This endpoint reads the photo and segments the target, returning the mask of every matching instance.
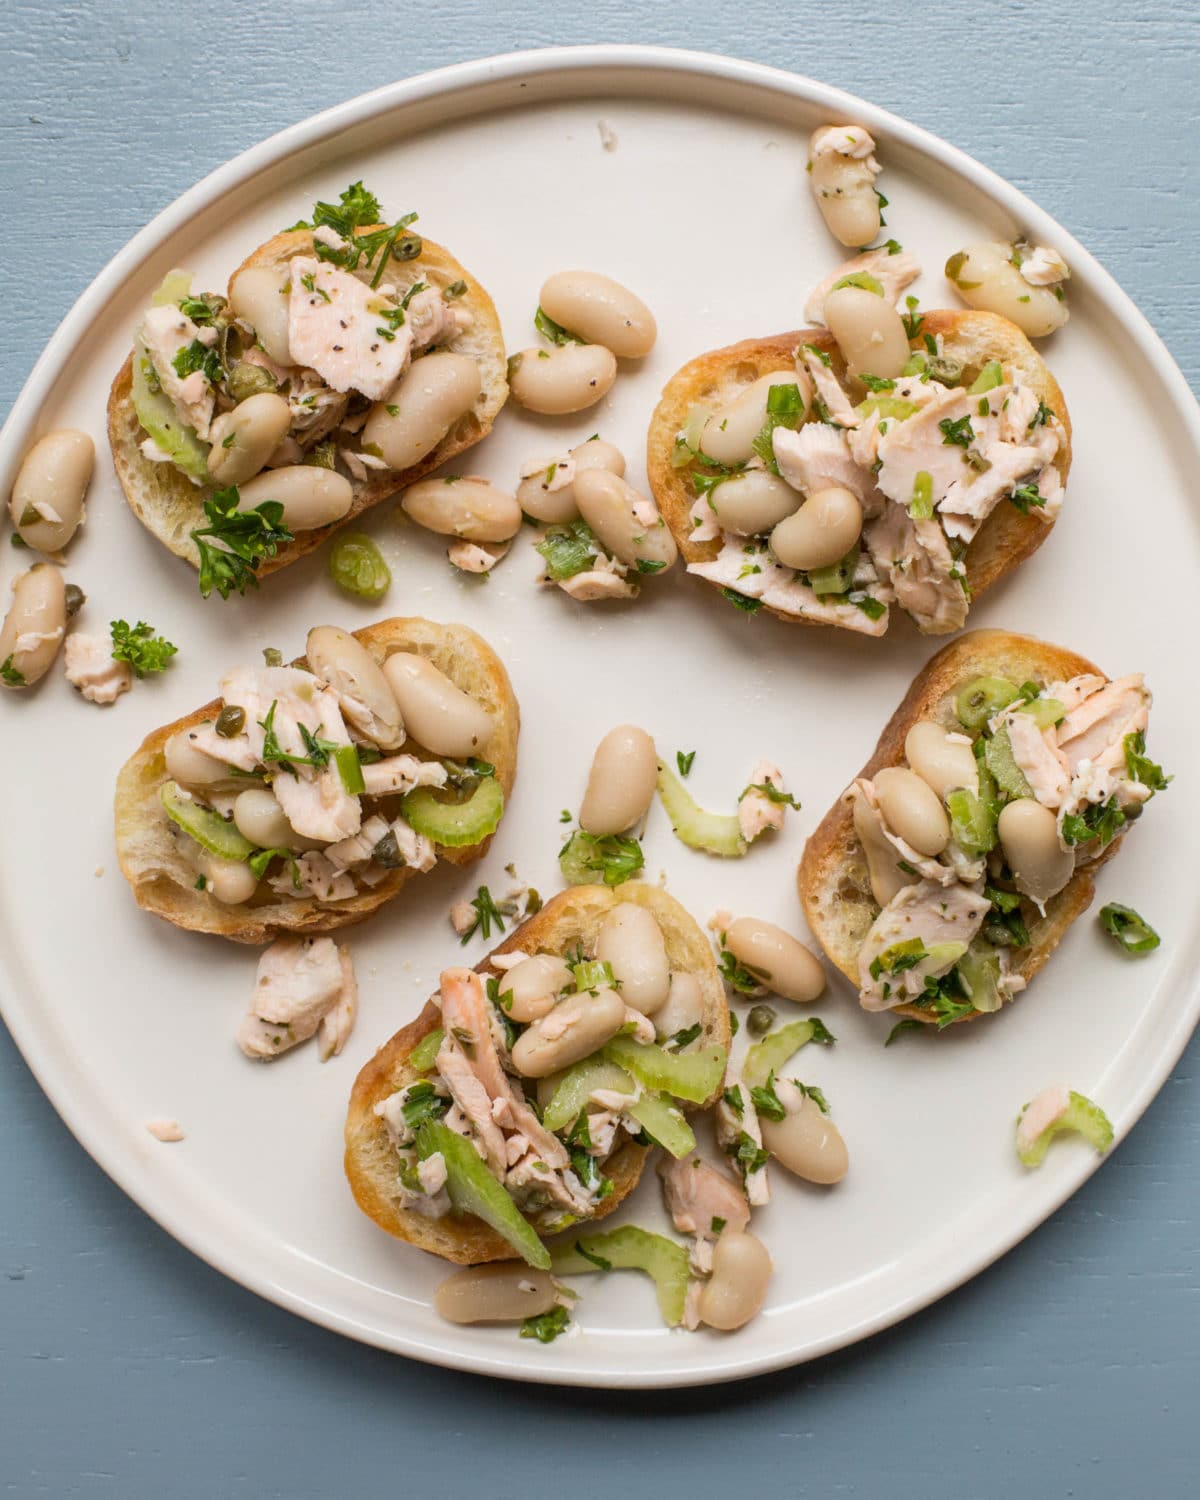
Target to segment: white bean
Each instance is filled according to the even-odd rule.
[[[702,1286],[697,1303],[698,1318],[707,1326],[724,1331],[732,1331],[742,1327],[760,1311],[765,1299],[773,1267],[769,1253],[761,1241],[751,1233],[726,1229],[718,1238],[713,1249],[711,1278]]]
[[[476,477],[450,477],[423,481],[408,487],[401,502],[404,510],[417,524],[436,533],[463,538],[476,542],[502,542],[511,539],[521,527],[521,508],[516,499],[484,479]]]
[[[654,742],[645,731],[636,726],[626,724],[617,727],[604,736],[595,752],[579,817],[580,826],[589,834],[603,835],[624,833],[646,815],[654,795],[657,772],[657,756]]]
[[[879,197],[874,185],[876,173],[865,158],[855,158],[832,150],[820,151],[812,152],[810,180],[816,201],[829,230],[840,243],[848,247],[867,246],[878,234],[882,224]]]
[[[564,991],[574,986],[572,970],[562,958],[547,954],[537,954],[510,968],[501,981],[499,990],[501,1007],[511,1020],[523,1024],[538,1020],[552,1009]]]
[[[257,846],[263,848],[279,848],[305,852],[322,846],[317,842],[297,834],[289,822],[273,792],[266,788],[254,787],[241,792],[234,803],[233,820],[239,832]]]
[[[374,406],[362,433],[363,449],[378,453],[393,471],[402,471],[420,462],[438,446],[458,421],[470,411],[483,389],[478,364],[465,354],[442,350],[416,359],[384,401]]]
[[[516,498],[525,513],[546,524],[561,524],[574,519],[578,514],[573,481],[552,489],[547,474],[548,468],[523,479],[518,488]],[[595,437],[569,450],[568,458],[573,463],[575,475],[593,468],[602,468],[620,477],[624,477],[626,465],[624,455],[612,444]]]
[[[264,392],[249,397],[229,412],[218,417],[212,425],[207,467],[214,480],[221,485],[241,485],[261,471],[288,433],[291,421],[289,402],[277,394]]]
[[[655,320],[649,308],[633,292],[607,276],[587,271],[564,271],[551,276],[542,286],[539,299],[541,308],[557,323],[593,344],[602,345],[621,358],[642,358],[653,348],[657,333]]]
[[[569,1066],[592,1054],[619,1032],[625,1021],[625,1002],[615,990],[602,988],[594,992],[576,993],[561,1001],[547,1014],[530,1025],[517,1040],[512,1049],[512,1062],[521,1075],[531,1078],[540,1078]]]
[[[522,351],[510,361],[509,386],[513,398],[526,409],[540,414],[563,415],[585,410],[600,401],[612,387],[617,373],[616,358],[610,350],[600,345],[570,344],[552,349],[532,348]]]
[[[847,286],[831,291],[824,302],[825,321],[846,362],[849,374],[854,377],[869,374],[884,378],[893,378],[900,375],[911,353],[903,321],[895,307],[884,297],[858,286]]]
[[[627,566],[633,567],[640,561],[651,565],[650,571],[660,571],[652,566],[656,563],[668,568],[677,558],[677,547],[671,534],[653,502],[644,497],[622,478],[604,469],[588,469],[576,477],[574,488],[579,511],[605,549]]]
[[[182,730],[169,738],[164,748],[165,767],[168,777],[186,787],[209,787],[238,779],[228,765],[196,747],[192,742],[190,731]]]
[[[358,732],[381,749],[396,749],[404,742],[405,730],[399,705],[379,662],[351,633],[334,626],[317,626],[310,629],[306,643],[306,658],[314,673],[338,693],[344,715]]]
[[[796,938],[773,924],[757,919],[741,917],[729,925],[724,946],[770,990],[784,998],[803,1004],[814,1000],[825,990],[826,977],[820,962],[810,950]]]
[[[516,1322],[548,1312],[556,1305],[559,1291],[550,1273],[521,1264],[502,1262],[466,1268],[455,1273],[439,1284],[434,1295],[434,1308],[441,1317],[455,1324],[471,1324],[485,1322]]]
[[[12,688],[30,687],[43,677],[55,660],[64,638],[67,616],[65,585],[61,571],[50,563],[38,563],[14,579],[12,603],[0,629],[0,685]]]
[[[95,449],[91,437],[78,430],[64,429],[45,434],[27,453],[18,472],[10,499],[10,514],[18,534],[31,548],[50,553],[59,551],[67,545],[84,518],[84,501],[94,467]]]
[[[844,1140],[836,1126],[809,1096],[801,1096],[799,1107],[778,1121],[760,1115],[759,1122],[764,1145],[786,1170],[812,1183],[830,1185],[843,1179],[848,1169],[848,1154]]]
[[[704,1016],[703,996],[699,982],[693,973],[685,971],[673,971],[671,975],[667,1001],[655,1015],[654,1020],[658,1041],[668,1038],[680,1031],[686,1031],[698,1023],[703,1024]]]
[[[770,539],[771,549],[784,566],[806,571],[832,566],[848,554],[861,534],[863,514],[860,502],[850,490],[837,486],[814,491],[793,514],[789,514],[774,527]],[[714,493],[720,495],[721,486]]]
[[[931,720],[919,720],[909,729],[905,742],[905,754],[911,769],[927,783],[938,797],[944,800],[950,791],[962,788],[978,794],[978,767],[970,744],[951,739],[947,731]]]
[[[336,472],[316,465],[302,464],[277,468],[260,474],[241,486],[239,492],[239,510],[250,510],[267,501],[277,501],[283,505],[283,522],[292,532],[312,530],[331,523],[347,515],[353,500],[353,490],[349,480]]]
[[[236,274],[230,285],[230,304],[236,316],[252,326],[259,342],[270,359],[282,366],[292,365],[288,331],[288,315],[289,297],[286,288],[290,281],[290,271],[286,265],[271,267],[250,267]]]
[[[1065,300],[1054,287],[1029,284],[1011,262],[1014,250],[1013,244],[1001,242],[983,242],[969,246],[946,261],[945,273],[970,307],[1006,317],[1031,338],[1051,334],[1066,322],[1069,314]]]
[[[950,837],[949,820],[940,799],[922,778],[908,768],[890,767],[876,773],[873,782],[880,811],[888,827],[922,856],[935,857],[943,852]]]
[[[644,907],[627,901],[617,905],[607,916],[599,929],[596,948],[597,959],[608,963],[620,987],[620,996],[626,1004],[648,1016],[655,1014],[667,1001],[670,985],[670,967],[662,931],[653,914]]]
[[[1073,874],[1075,862],[1074,850],[1062,848],[1058,838],[1056,814],[1033,799],[1021,798],[1006,804],[999,815],[998,834],[1005,859],[1012,871],[1017,889],[1042,905],[1064,888]]]
[[[226,905],[242,904],[253,897],[259,882],[246,862],[220,858],[200,849],[195,857],[196,867],[205,880],[205,889],[216,901]]]
[[[703,453],[723,464],[732,465],[749,460],[754,454],[753,444],[766,422],[768,395],[771,386],[797,384],[794,371],[776,371],[758,378],[709,418],[702,430],[699,447]]]
[[[726,480],[710,492],[709,503],[723,529],[741,535],[750,536],[768,532],[800,508],[804,496],[784,480],[765,469],[755,468]]]
[[[909,874],[899,868],[899,857],[895,848],[880,832],[871,808],[864,796],[855,795],[853,807],[853,819],[854,827],[866,855],[872,894],[881,907],[887,906],[896,894],[907,885],[915,882],[920,878],[915,874]]]
[[[489,711],[463,691],[430,661],[412,653],[398,652],[389,656],[384,663],[383,672],[399,705],[403,721],[410,734],[433,755],[461,758],[479,755],[486,747],[495,728]]]

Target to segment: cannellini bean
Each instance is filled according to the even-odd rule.
[[[820,962],[804,944],[777,926],[758,919],[742,917],[729,924],[724,945],[736,958],[753,972],[768,989],[784,998],[803,1003],[815,1000],[825,989],[826,977]]]
[[[539,299],[541,308],[557,323],[593,344],[605,346],[620,358],[642,358],[654,347],[657,331],[655,320],[649,308],[633,292],[607,276],[587,271],[564,271],[551,276],[542,286]]]
[[[831,291],[824,302],[825,321],[846,362],[849,374],[854,377],[869,374],[885,378],[893,378],[899,375],[910,357],[908,338],[900,314],[886,298],[861,287],[847,286]]]
[[[516,499],[484,479],[477,477],[450,477],[423,481],[408,487],[401,502],[404,510],[416,523],[434,532],[482,543],[495,543],[509,540],[519,530],[521,523],[521,508]]]
[[[437,447],[458,421],[470,411],[483,389],[478,364],[465,354],[441,350],[416,358],[385,400],[373,408],[361,435],[364,450],[379,454],[392,470],[402,471],[421,461]]]
[[[66,590],[61,571],[51,563],[38,563],[14,579],[12,602],[0,628],[0,685],[12,688],[32,686],[44,676],[56,658],[64,637],[67,618]]]
[[[410,653],[398,652],[388,656],[383,667],[384,675],[399,705],[404,724],[415,739],[435,755],[462,758],[480,754],[490,740],[494,726],[489,711],[464,692],[426,658]]]
[[[246,902],[254,895],[259,882],[246,862],[224,859],[212,855],[200,849],[195,855],[196,867],[205,880],[205,889],[216,901],[226,905],[234,905]]]
[[[604,736],[595,752],[579,817],[580,825],[586,832],[596,835],[623,833],[641,820],[647,813],[654,795],[657,771],[657,756],[654,742],[645,731],[636,726],[626,724],[617,727]]]
[[[594,992],[582,992],[567,997],[523,1032],[512,1048],[512,1062],[521,1075],[531,1078],[540,1078],[569,1066],[592,1054],[619,1032],[625,1021],[625,1002],[615,990],[602,988]]]
[[[622,478],[604,469],[596,468],[577,475],[574,486],[576,502],[582,516],[606,550],[623,563],[631,567],[641,562],[669,567],[676,560],[677,550],[674,539],[653,502],[645,498]]]
[[[508,970],[501,981],[499,990],[501,1007],[511,1020],[523,1024],[538,1020],[552,1009],[564,991],[574,986],[573,972],[563,958],[552,955],[539,954],[530,957]]]
[[[241,792],[234,803],[233,819],[239,833],[261,848],[282,848],[300,852],[323,847],[317,842],[297,834],[289,822],[273,792],[266,788],[254,787]]]
[[[604,920],[597,935],[596,957],[607,962],[620,986],[620,996],[626,1004],[648,1016],[655,1014],[667,1001],[670,985],[670,967],[662,931],[653,914],[644,907],[626,901],[617,905]]]
[[[515,1322],[550,1311],[558,1300],[558,1290],[551,1274],[522,1264],[501,1262],[466,1268],[455,1273],[438,1285],[434,1297],[434,1308],[442,1318],[457,1324],[471,1324],[485,1322]]]
[[[846,247],[857,247],[869,245],[879,233],[881,222],[879,196],[874,186],[878,168],[873,156],[873,141],[863,126],[852,126],[841,132],[849,144],[848,130],[856,133],[855,147],[866,146],[865,153],[859,156],[832,149],[821,149],[823,136],[832,127],[821,127],[813,135],[811,145],[811,185],[819,208],[831,233]]]
[[[287,434],[291,423],[291,412],[288,402],[278,394],[264,392],[247,398],[230,412],[220,415],[211,426],[211,446],[206,465],[214,480],[221,485],[241,485],[263,469]]]
[[[872,893],[877,903],[882,907],[887,906],[896,894],[905,886],[916,882],[919,877],[901,870],[896,849],[880,832],[869,805],[863,796],[855,795],[853,807],[853,821],[855,830],[866,854]]]
[[[346,515],[354,499],[350,481],[336,472],[316,465],[302,464],[278,468],[259,474],[239,488],[239,510],[250,510],[267,501],[277,501],[283,505],[283,522],[292,532],[312,530],[331,523]]]
[[[578,513],[574,489],[574,480],[551,489],[552,480],[547,478],[547,468],[521,480],[516,497],[523,512],[546,524],[561,524],[574,519]],[[626,465],[624,455],[612,444],[598,438],[593,438],[571,449],[567,455],[577,474],[593,468],[602,468],[620,477],[624,476]]]
[[[801,1094],[797,1110],[788,1112],[779,1122],[760,1115],[759,1122],[764,1145],[786,1170],[812,1183],[830,1185],[841,1181],[848,1169],[848,1154],[844,1140],[836,1126],[810,1097]],[[776,1089],[788,1091],[786,1083],[780,1083]]]
[[[95,449],[91,437],[81,431],[65,429],[46,434],[27,453],[18,472],[10,499],[10,515],[18,534],[31,548],[48,553],[57,552],[67,545],[84,518],[84,501],[94,467]]]
[[[786,516],[772,530],[770,540],[771,549],[784,566],[806,571],[832,566],[848,554],[861,534],[863,516],[860,502],[850,490],[836,486],[814,491],[794,513]],[[719,495],[723,486],[713,493]]]
[[[756,535],[770,531],[786,518],[792,516],[801,506],[803,496],[784,480],[765,469],[755,468],[726,480],[710,492],[709,503],[723,529],[741,535]]]
[[[523,407],[539,414],[562,415],[585,410],[600,401],[612,387],[617,373],[616,358],[608,348],[593,344],[570,344],[552,349],[532,348],[522,351],[510,361],[509,385],[512,396]]]
[[[913,771],[900,767],[889,767],[877,773],[873,781],[880,811],[888,827],[922,856],[937,857],[945,848],[950,836],[949,820],[940,799],[925,781]]]
[[[764,1302],[773,1267],[769,1252],[757,1237],[747,1232],[728,1229],[721,1233],[713,1249],[711,1278],[702,1286],[697,1305],[698,1316],[705,1325],[724,1331],[733,1331],[745,1325],[760,1311]]]
[[[655,1013],[654,1020],[657,1038],[661,1041],[704,1021],[703,996],[699,982],[694,974],[686,971],[672,971],[666,1003]]]
[[[1040,905],[1062,890],[1073,874],[1075,862],[1074,850],[1062,848],[1058,836],[1055,812],[1030,798],[1021,798],[1006,804],[999,815],[998,830],[1001,847],[1018,889]]]
[[[258,339],[269,358],[279,365],[288,366],[292,363],[288,333],[288,316],[290,271],[286,265],[271,267],[250,267],[236,274],[230,285],[230,304],[236,316],[252,326]]]
[[[781,370],[759,377],[708,419],[702,430],[699,447],[703,453],[723,464],[732,465],[749,460],[754,454],[753,443],[766,423],[768,395],[771,386],[797,384],[794,371]]]
[[[341,701],[342,712],[357,731],[381,749],[396,749],[404,742],[405,730],[399,705],[378,660],[350,633],[336,626],[317,626],[310,629],[306,643],[306,658],[314,673],[333,688]]]
[[[1060,287],[1030,284],[1012,262],[1014,246],[1004,242],[983,242],[970,245],[948,259],[944,272],[970,307],[998,314],[1009,319],[1029,337],[1041,337],[1053,332],[1067,322],[1069,312]]]
[[[228,765],[194,746],[187,730],[177,732],[167,741],[164,750],[165,767],[168,777],[186,787],[208,787],[235,780],[235,776]]]
[[[952,739],[947,731],[931,720],[919,720],[909,729],[905,742],[905,754],[911,769],[926,782],[938,797],[944,800],[948,793],[956,789],[964,788],[978,794],[978,768],[970,743],[966,743],[963,736]]]

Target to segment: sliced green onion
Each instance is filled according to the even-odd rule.
[[[351,795],[362,795],[365,789],[358,748],[352,744],[340,746],[334,751],[333,759],[343,786],[346,792]]]
[[[959,691],[956,698],[956,714],[965,727],[974,732],[978,732],[991,717],[1020,697],[1020,690],[1008,680],[995,677],[978,677],[967,682]]]
[[[411,1050],[407,1060],[410,1066],[421,1072],[429,1071],[435,1067],[437,1054],[444,1038],[444,1030],[439,1027],[428,1034]]]
[[[984,365],[979,374],[969,388],[968,393],[972,395],[980,395],[1003,384],[1004,380],[1003,370],[999,361],[991,361]]]
[[[575,981],[577,991],[585,992],[602,988],[615,987],[616,979],[610,964],[602,960],[588,960],[573,966],[572,971]]]
[[[913,520],[931,519],[933,515],[933,476],[927,471],[918,471],[914,480],[912,496],[908,508],[910,516]]]
[[[1155,930],[1133,909],[1117,903],[1109,903],[1100,910],[1099,919],[1103,928],[1126,952],[1137,955],[1150,952],[1159,947],[1161,939]]]

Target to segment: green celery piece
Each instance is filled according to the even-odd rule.
[[[1054,1137],[1063,1131],[1077,1131],[1091,1144],[1098,1154],[1104,1154],[1112,1144],[1114,1134],[1112,1125],[1104,1111],[1087,1097],[1069,1090],[1069,1107],[1063,1115],[1044,1130],[1024,1152],[1018,1150],[1018,1158],[1026,1168],[1036,1168],[1041,1164]]]
[[[417,1155],[423,1160],[437,1153],[442,1155],[447,1171],[446,1189],[455,1212],[473,1215],[484,1221],[508,1242],[527,1263],[539,1269],[550,1269],[550,1253],[521,1213],[510,1195],[491,1173],[468,1140],[440,1122],[429,1121],[420,1127],[416,1136]]]
[[[444,1029],[439,1027],[428,1034],[413,1048],[408,1057],[408,1064],[421,1073],[429,1071],[435,1067],[437,1054],[444,1038]]]
[[[968,394],[975,395],[980,395],[1004,383],[1003,369],[999,361],[991,361],[984,365],[978,376],[968,389]]]
[[[570,1126],[585,1107],[590,1093],[599,1088],[632,1095],[635,1091],[635,1083],[626,1070],[597,1055],[587,1058],[568,1069],[556,1087],[543,1115],[543,1123],[548,1131],[556,1132]]]
[[[587,960],[571,967],[577,991],[584,992],[614,986],[615,977],[609,964],[601,960]]]
[[[928,972],[935,975],[946,972],[966,954],[968,945],[960,941],[948,941],[932,945],[927,949],[924,959],[930,966]]]
[[[683,1246],[667,1238],[632,1225],[625,1225],[611,1231],[574,1237],[553,1252],[552,1268],[557,1275],[588,1274],[605,1268],[578,1251],[576,1245],[612,1268],[641,1270],[654,1280],[661,1314],[669,1327],[676,1327],[682,1322],[689,1277],[688,1253]]]
[[[976,796],[967,789],[956,789],[947,795],[946,804],[951,820],[952,836],[968,856],[973,857],[988,853],[995,846],[997,837],[997,814],[989,801]]]
[[[968,991],[968,997],[976,1011],[987,1013],[1001,1009],[1002,1000],[998,986],[1000,974],[1000,961],[996,950],[989,945],[976,940],[958,962],[958,973]]]
[[[815,1040],[825,1045],[834,1039],[819,1018],[813,1017],[805,1020],[788,1023],[770,1034],[748,1050],[742,1066],[742,1079],[747,1088],[764,1087],[771,1073],[778,1074],[791,1057],[805,1045]]]
[[[631,1037],[617,1036],[604,1046],[603,1056],[627,1070],[645,1088],[663,1092],[691,1102],[702,1103],[714,1094],[723,1076],[727,1057],[726,1049],[717,1044],[680,1054],[668,1053],[659,1045],[635,1042]]]
[[[871,394],[857,405],[855,410],[866,419],[874,412],[878,412],[881,419],[904,421],[914,415],[919,409],[916,404],[906,399],[883,394]]]
[[[1039,698],[1020,705],[1018,711],[1030,714],[1040,729],[1044,730],[1058,723],[1064,716],[1065,711],[1064,706],[1059,700],[1052,698]]]
[[[217,813],[196,803],[183,795],[177,783],[168,780],[160,790],[160,801],[168,817],[205,850],[217,857],[232,861],[245,862],[257,847],[242,835],[232,822],[228,822]]]
[[[654,1140],[676,1159],[681,1159],[695,1149],[696,1143],[694,1133],[680,1110],[669,1100],[658,1094],[644,1094],[624,1112],[639,1123]]]
[[[402,814],[416,832],[445,847],[462,847],[476,844],[496,830],[502,817],[504,808],[504,794],[499,782],[492,776],[481,778],[467,799],[459,803],[440,800],[430,786],[418,787],[406,794],[401,803]]]
[[[849,591],[861,551],[860,543],[856,541],[850,551],[836,563],[824,568],[809,570],[809,583],[815,593],[820,597],[830,594],[843,594]]]
[[[179,269],[173,269],[167,272],[163,280],[152,296],[151,301],[152,306],[176,305],[190,295],[193,273]]]
[[[701,809],[679,779],[660,761],[657,776],[658,793],[677,837],[688,847],[726,858],[737,858],[745,855],[749,847],[741,832],[737,815],[717,815]]]
[[[152,388],[150,378],[151,362],[143,345],[138,340],[134,346],[131,364],[132,375],[131,398],[139,423],[161,450],[169,455],[174,466],[190,477],[211,484],[207,461],[210,445],[202,441],[191,427],[182,422],[171,399],[159,388]]]
[[[1011,798],[1029,798],[1033,796],[1032,788],[1015,760],[1007,725],[1002,725],[985,744],[985,763],[1000,788]]]

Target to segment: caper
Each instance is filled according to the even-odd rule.
[[[239,362],[230,370],[227,383],[229,392],[236,404],[256,394],[276,391],[278,383],[274,375],[262,366],[245,362]]]
[[[233,738],[240,734],[244,728],[246,717],[244,709],[236,705],[226,705],[221,710],[216,721],[215,728],[216,734],[224,738]]]
[[[927,373],[934,379],[947,386],[956,386],[961,382],[963,371],[962,363],[954,358],[944,355],[940,356],[935,355],[928,358],[927,367]]]
[[[755,1004],[748,1013],[746,1021],[747,1028],[751,1035],[758,1036],[763,1036],[770,1030],[777,1018],[777,1012],[771,1007],[764,1004]]]
[[[393,256],[400,261],[409,261],[418,257],[423,249],[423,242],[420,236],[414,235],[405,235],[394,245]]]
[[[282,652],[275,648],[268,647],[261,650],[266,667],[278,667],[282,666],[283,662]]]
[[[65,589],[65,602],[67,617],[70,618],[77,614],[86,602],[86,595],[77,584],[66,584]]]
[[[404,862],[400,853],[394,832],[390,830],[375,845],[372,852],[372,861],[385,868],[397,868],[402,866]]]

